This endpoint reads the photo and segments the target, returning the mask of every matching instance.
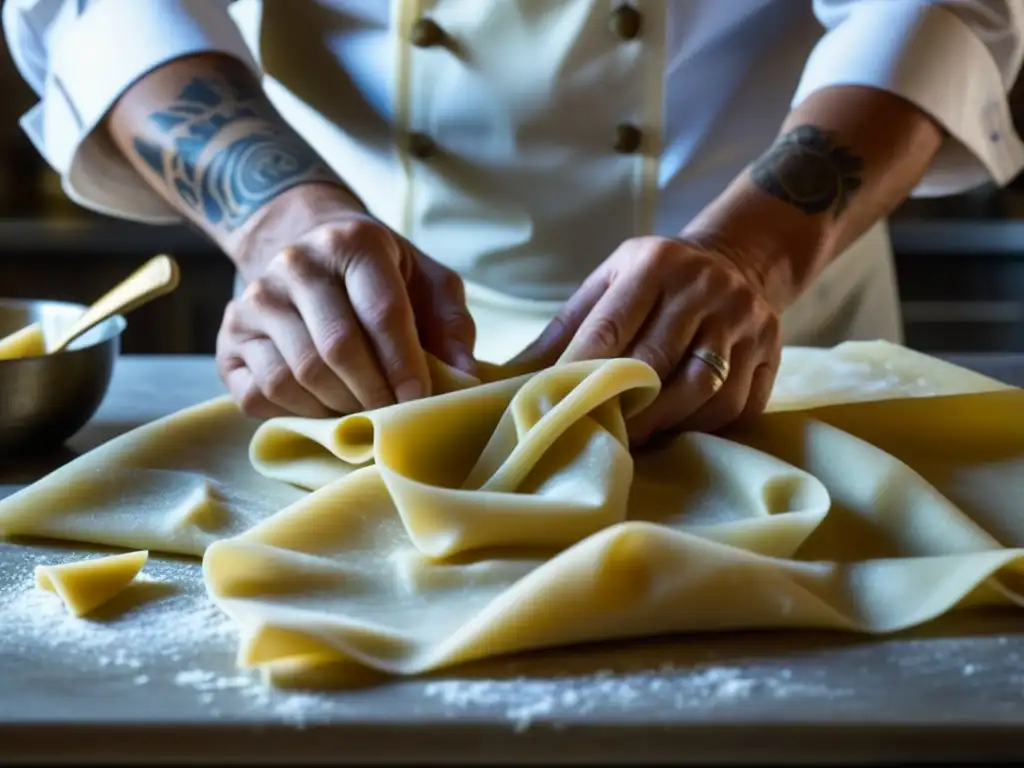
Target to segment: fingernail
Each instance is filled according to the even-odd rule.
[[[397,402],[403,403],[423,398],[426,392],[422,384],[418,381],[414,380],[410,380],[405,382],[397,387],[395,391]]]

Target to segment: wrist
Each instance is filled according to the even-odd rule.
[[[810,217],[783,204],[760,191],[744,175],[701,211],[679,234],[682,238],[720,253],[734,263],[746,276],[757,284],[773,307],[781,313],[812,283],[827,261],[829,233],[826,217]]]
[[[334,222],[348,221],[355,217],[370,215],[362,202],[344,183],[333,181],[312,181],[293,186],[275,197],[254,213],[242,228],[232,233],[221,245],[246,281],[262,274],[270,260],[284,249],[315,228]]]

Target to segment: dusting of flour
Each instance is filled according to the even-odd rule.
[[[212,718],[242,711],[260,713],[299,726],[313,720],[394,711],[396,697],[402,697],[403,709],[449,719],[483,715],[502,719],[519,732],[541,719],[556,727],[592,713],[617,719],[675,717],[681,713],[713,712],[719,708],[797,697],[827,700],[847,695],[822,684],[795,679],[790,669],[720,665],[665,666],[640,672],[604,672],[538,677],[502,675],[491,678],[446,678],[398,681],[375,692],[296,693],[268,688],[251,672],[234,668],[237,638],[232,622],[206,595],[199,562],[153,557],[138,578],[145,598],[102,620],[77,619],[67,614],[59,598],[34,586],[34,565],[79,559],[83,553],[17,549],[18,567],[0,585],[0,656],[12,655],[28,664],[57,659],[70,673],[117,680],[115,685],[158,686],[161,693],[185,695]]]
[[[134,583],[147,587],[153,584],[152,596],[141,600],[122,614],[107,620],[78,619],[68,614],[57,596],[34,587],[33,567],[37,564],[52,564],[77,559],[81,556],[54,556],[51,552],[35,556],[20,573],[0,585],[0,621],[4,628],[3,649],[23,650],[28,656],[54,650],[70,663],[138,669],[157,657],[181,662],[198,644],[211,643],[229,647],[233,640],[231,621],[206,597],[201,585],[201,574],[198,564],[174,561],[150,562]]]
[[[0,656],[15,656],[29,663],[58,658],[70,673],[119,675],[134,686],[149,686],[167,682],[167,669],[181,670],[170,675],[171,684],[186,693],[192,693],[213,717],[219,712],[218,695],[243,695],[249,704],[273,716],[300,724],[325,701],[326,697],[268,690],[254,674],[233,669],[237,638],[232,622],[206,595],[199,562],[152,558],[135,581],[146,595],[119,614],[98,620],[69,616],[58,597],[35,587],[34,566],[42,564],[55,564],[83,558],[80,552],[27,551],[18,547],[20,566],[0,583]]]
[[[559,678],[531,679],[527,678],[447,680],[428,683],[424,691],[426,696],[443,702],[448,717],[460,717],[473,710],[499,710],[520,732],[529,728],[538,717],[556,722],[587,715],[594,712],[613,713],[619,718],[632,712],[648,721],[657,716],[649,705],[653,701],[659,702],[658,712],[667,718],[682,711],[697,709],[707,711],[754,697],[779,699],[795,696],[822,698],[838,698],[849,694],[822,685],[794,682],[791,670],[783,669],[771,673],[757,672],[729,666],[712,666],[694,669],[665,665],[658,669],[641,673],[617,674],[607,670],[588,675]]]

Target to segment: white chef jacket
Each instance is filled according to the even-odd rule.
[[[354,188],[379,218],[467,279],[475,312],[496,322],[515,315],[524,343],[591,271],[626,238],[646,233],[674,234],[772,142],[787,112],[818,89],[850,83],[878,88],[910,100],[942,124],[949,136],[915,195],[946,195],[988,182],[1006,183],[1024,166],[1024,147],[1012,124],[1007,96],[1024,57],[1024,0],[629,0],[641,16],[640,34],[631,40],[617,36],[608,22],[619,0],[6,0],[2,23],[14,61],[41,99],[22,119],[22,126],[43,156],[62,175],[65,192],[84,207],[116,216],[160,224],[180,219],[94,128],[131,83],[162,63],[202,50],[229,53],[262,74],[266,92],[284,116]],[[857,337],[899,339],[898,299],[884,224],[836,260],[783,318],[788,343],[828,344]],[[416,47],[412,27],[425,16],[437,22],[454,45]],[[615,151],[613,135],[623,125],[639,128],[642,141],[634,152]],[[428,136],[436,150],[426,158],[408,150],[412,135]]]

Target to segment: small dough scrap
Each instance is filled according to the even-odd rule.
[[[41,324],[35,323],[0,339],[0,360],[4,360],[46,355],[45,339]]]
[[[35,573],[37,587],[57,594],[62,600],[70,613],[77,617],[82,617],[111,599],[131,583],[144,566],[148,559],[148,551],[144,550],[117,555],[71,562],[59,565],[37,566]]]

